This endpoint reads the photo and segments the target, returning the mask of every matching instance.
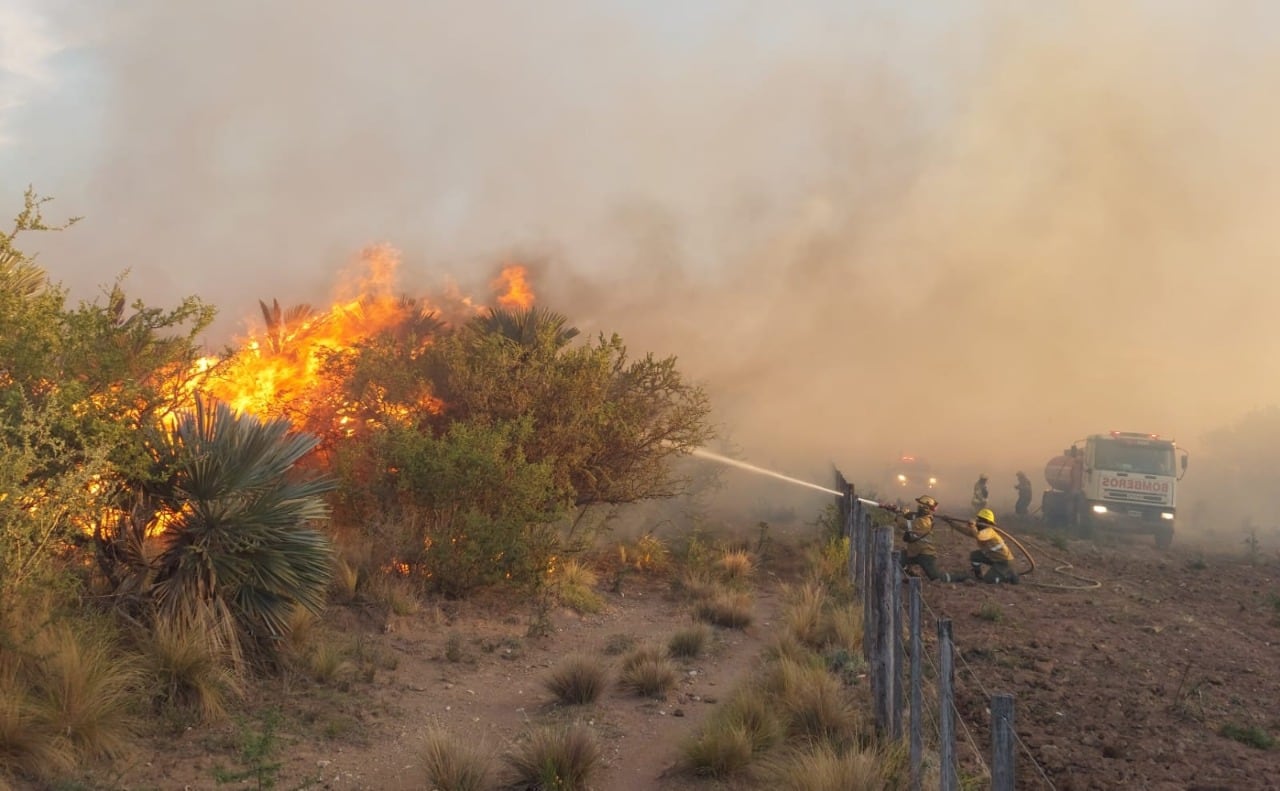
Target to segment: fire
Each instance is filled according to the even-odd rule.
[[[388,245],[374,245],[361,251],[355,269],[345,275],[334,304],[323,311],[304,304],[285,309],[276,301],[260,303],[264,326],[224,359],[202,358],[189,375],[199,389],[229,404],[235,411],[271,417],[286,417],[302,425],[301,416],[319,417],[335,436],[350,436],[358,430],[359,420],[353,417],[351,408],[322,376],[327,360],[383,333],[396,331],[416,318],[431,314],[447,324],[466,321],[488,309],[449,283],[436,298],[400,296],[395,285],[401,261],[400,252]],[[524,266],[507,265],[490,284],[497,307],[505,309],[526,309],[534,303],[534,294]],[[420,406],[437,413],[444,405],[428,392],[419,399]]]
[[[527,280],[527,272],[524,267],[517,265],[509,265],[503,269],[499,276],[492,282],[491,287],[496,291],[502,288],[502,292],[497,298],[499,307],[507,309],[527,309],[534,303],[534,294]]]

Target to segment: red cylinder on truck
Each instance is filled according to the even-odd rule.
[[[1050,487],[1057,491],[1066,492],[1078,491],[1081,484],[1081,460],[1079,456],[1060,455],[1051,459],[1047,464],[1044,472],[1046,481]]]

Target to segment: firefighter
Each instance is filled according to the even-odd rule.
[[[957,521],[952,523],[953,528],[977,541],[979,548],[970,554],[970,563],[973,577],[981,581],[994,584],[1000,583],[1017,584],[1019,580],[1012,566],[1013,556],[996,527],[995,516],[991,509],[984,508],[979,510],[974,519],[964,522]],[[984,574],[983,565],[988,567]]]
[[[1017,492],[1017,498],[1015,506],[1015,513],[1019,516],[1027,516],[1029,507],[1032,497],[1032,486],[1030,480],[1022,470],[1016,473],[1017,482],[1015,488]]]
[[[931,540],[933,525],[933,515],[939,505],[932,496],[922,495],[915,500],[919,507],[913,512],[900,513],[899,525],[903,528],[902,536],[907,550],[901,555],[901,562],[904,572],[909,570],[911,566],[918,566],[929,580],[948,582],[960,581],[964,574],[956,575],[939,571],[937,567],[936,550]]]
[[[982,473],[973,488],[972,505],[975,511],[987,508],[989,498],[988,483],[988,477],[986,473]]]

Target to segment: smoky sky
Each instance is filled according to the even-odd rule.
[[[829,460],[868,476],[900,451],[925,455],[959,470],[1038,471],[1049,455],[1085,434],[1113,429],[1161,432],[1194,447],[1198,436],[1276,398],[1276,316],[1280,117],[1280,25],[1268,3],[904,3],[413,2],[62,3],[47,11],[69,43],[63,87],[29,100],[2,156],[12,201],[28,181],[58,198],[55,208],[87,218],[71,232],[34,242],[50,274],[84,296],[127,268],[130,293],[161,303],[193,293],[220,307],[211,345],[243,331],[260,298],[322,304],[338,272],[365,244],[387,242],[403,251],[402,289],[427,294],[448,278],[478,289],[512,256],[533,262],[542,301],[588,332],[619,332],[635,353],[671,354],[712,394],[716,421],[746,459],[806,475],[823,475]]]

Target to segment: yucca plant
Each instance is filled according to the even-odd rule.
[[[327,538],[307,523],[329,516],[323,495],[334,487],[328,478],[298,476],[294,466],[317,445],[317,437],[293,432],[288,421],[235,414],[227,405],[197,399],[194,410],[180,414],[173,429],[153,432],[150,443],[161,482],[147,487],[160,512],[169,519],[160,539],[162,547],[152,567],[150,592],[162,616],[189,622],[212,615],[212,623],[231,623],[239,633],[221,635],[230,644],[250,637],[250,647],[265,647],[288,632],[290,615],[297,606],[318,614],[323,608],[332,572],[332,549]]]

